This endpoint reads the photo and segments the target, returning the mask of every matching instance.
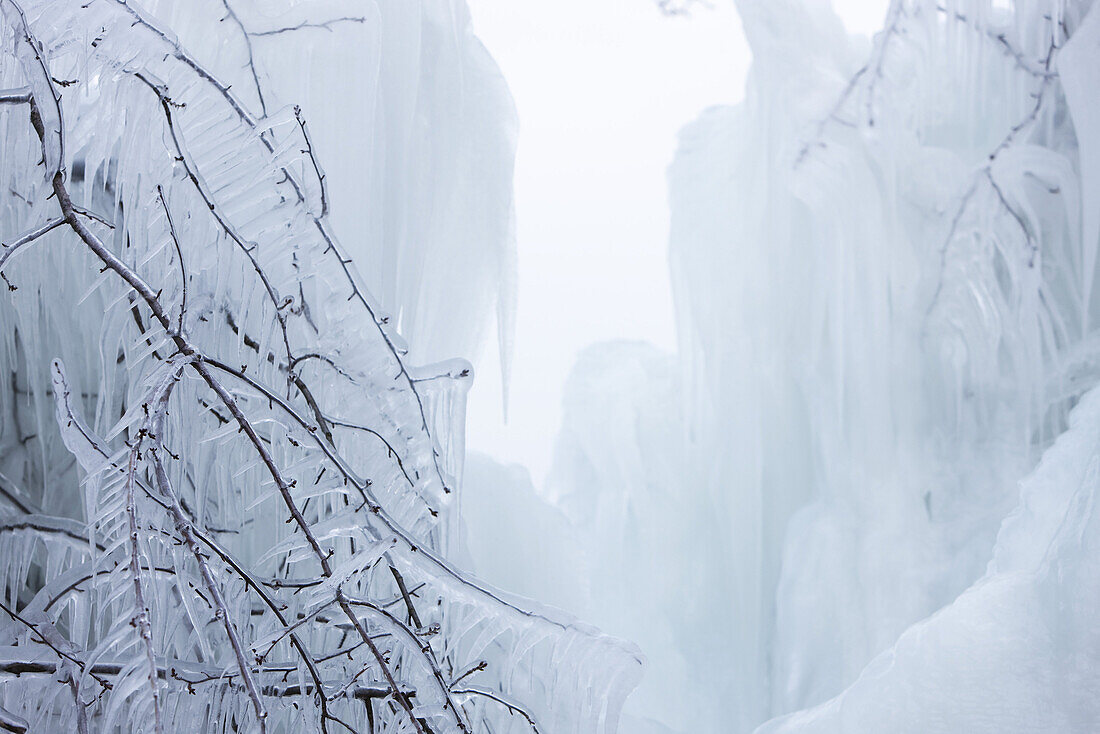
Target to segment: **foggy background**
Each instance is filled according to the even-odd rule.
[[[637,338],[674,352],[675,341],[667,255],[669,214],[666,169],[673,159],[679,130],[710,106],[740,102],[751,56],[732,2],[696,6],[689,15],[667,16],[648,0],[563,0],[553,3],[469,0],[474,30],[502,69],[520,116],[515,179],[518,265],[518,298],[507,419],[503,419],[501,382],[495,343],[489,340],[479,360],[469,402],[467,448],[528,469],[537,489],[546,475],[560,422],[562,387],[580,349],[594,341]],[[869,35],[881,27],[888,0],[834,0],[833,5],[850,31]]]

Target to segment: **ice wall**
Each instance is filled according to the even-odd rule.
[[[895,4],[866,71],[817,135],[823,145],[807,153],[792,188],[811,216],[808,241],[832,260],[856,254],[855,265],[827,271],[853,291],[833,294],[819,323],[832,340],[816,370],[844,384],[839,410],[822,411],[844,443],[821,449],[826,462],[817,480],[818,499],[791,522],[785,539],[772,674],[775,713],[816,703],[850,681],[868,657],[885,648],[838,699],[763,731],[1092,731],[1100,713],[1086,696],[1100,667],[1092,634],[1080,621],[1096,603],[1095,569],[1086,557],[1096,532],[1091,523],[1094,397],[1082,402],[1064,434],[1018,491],[1016,484],[1053,437],[1066,429],[1066,412],[1095,381],[1092,369],[1097,234],[1088,211],[1096,207],[1090,156],[1095,100],[1082,91],[1097,78],[1096,49],[1100,19],[1087,3],[1020,2],[1005,4],[959,3],[941,9],[922,3]],[[865,233],[844,224],[841,212],[859,205],[861,221],[880,219],[887,227]],[[861,271],[876,254],[896,269],[869,280]],[[880,307],[844,308],[854,292],[885,298]],[[857,138],[838,128],[854,121]]]
[[[1004,521],[986,574],[947,606],[904,631],[890,649],[877,656],[842,694],[818,707],[784,717],[760,727],[758,734],[890,731],[935,734],[1021,732],[1092,732],[1100,721],[1100,706],[1092,693],[1100,682],[1100,642],[1093,616],[1100,599],[1100,534],[1097,523],[1100,455],[1100,394],[1094,390],[1085,396],[1070,416],[1070,427],[1044,455],[1039,467],[1020,485],[1020,504]]]
[[[733,648],[746,707],[765,699],[750,719],[813,705],[841,691],[910,625],[940,609],[983,573],[1001,519],[1019,500],[1014,484],[1063,425],[1067,400],[1082,388],[1063,390],[1062,366],[1088,334],[1096,241],[1082,231],[1080,163],[1061,88],[1057,47],[1076,31],[1085,7],[1055,3],[895,3],[863,66],[853,76],[813,4],[744,3],[740,5],[756,63],[744,106],[712,114],[685,135],[681,156],[671,175],[674,209],[671,257],[683,319],[684,358],[701,451],[725,457],[714,487],[731,514],[731,535],[741,543],[732,616],[748,622],[743,643]],[[961,720],[944,724],[948,730],[969,730]]]
[[[474,34],[465,0],[378,0],[373,2],[274,0],[223,4],[222,0],[159,1],[148,3],[195,53],[212,65],[255,114],[280,112],[287,105],[300,105],[327,181],[333,225],[347,247],[362,278],[392,317],[419,363],[476,357],[492,326],[506,356],[511,338],[515,263],[512,180],[517,123],[512,98],[495,62]],[[264,85],[262,96],[257,94],[256,78]],[[309,26],[287,33],[304,22]]]
[[[822,705],[768,726],[761,731],[1093,731],[1099,714],[1087,697],[1100,663],[1086,620],[1096,600],[1091,499],[1094,489],[1095,396],[1067,415],[1097,379],[1097,131],[1095,92],[1100,19],[1087,1],[897,0],[871,45],[847,37],[825,1],[742,0],[737,3],[755,59],[743,105],[712,109],[685,129],[669,181],[673,216],[669,251],[681,343],[674,359],[612,344],[594,347],[581,358],[570,386],[556,460],[545,494],[584,530],[590,617],[634,635],[650,658],[647,679],[628,708],[678,731],[747,732],[773,717]]]

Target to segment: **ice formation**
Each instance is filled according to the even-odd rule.
[[[0,299],[0,675],[0,727],[10,731],[489,732],[614,732],[622,701],[641,673],[638,651],[558,612],[533,606],[483,585],[454,566],[469,365],[459,359],[415,369],[396,327],[414,337],[416,362],[472,348],[495,306],[507,305],[511,247],[510,175],[513,113],[507,91],[457,1],[316,2],[211,0],[141,4],[127,0],[0,0],[0,267],[6,287]]]
[[[730,617],[742,621],[737,689],[748,713],[736,729],[830,699],[853,682],[879,652],[913,642],[906,628],[940,611],[985,573],[1002,520],[1021,501],[1017,483],[1065,426],[1067,412],[1091,383],[1083,377],[1098,306],[1093,289],[1097,233],[1090,230],[1089,170],[1079,158],[1095,128],[1081,125],[1081,116],[1094,102],[1073,89],[1096,79],[1097,67],[1079,58],[1097,40],[1083,20],[1087,3],[894,2],[863,66],[853,74],[815,4],[742,3],[742,13],[756,63],[742,108],[712,113],[685,134],[680,158],[671,175],[674,217],[671,258],[682,317],[682,352],[688,375],[689,431],[730,443],[698,442],[699,457],[720,455],[728,481],[709,482],[729,509],[735,585]],[[843,719],[837,730],[1032,731],[1034,721],[983,716],[980,700],[1012,710],[1015,693],[976,676],[966,685],[919,663],[910,668],[910,685],[927,687],[922,719],[880,708],[878,717]],[[1050,697],[1038,717],[1055,731],[1069,718],[1098,721],[1099,712]],[[1054,594],[1044,603],[1086,609],[1087,599]],[[1042,698],[1047,674],[1035,658],[1033,691]],[[1035,619],[1055,624],[1072,616],[1034,610]],[[972,624],[995,624],[976,611]],[[1012,645],[1006,629],[992,641]]]
[[[1100,599],[1095,496],[1100,485],[1100,297],[1095,286],[1100,228],[1100,13],[1086,0],[894,0],[872,45],[848,37],[824,0],[737,0],[755,60],[743,104],[711,110],[685,130],[672,171],[670,259],[681,339],[676,356],[634,342],[596,345],[583,354],[566,390],[563,428],[546,488],[480,457],[464,466],[463,417],[470,365],[449,357],[472,353],[492,318],[507,343],[512,260],[510,176],[514,114],[504,85],[457,0],[175,2],[0,0],[0,268],[8,288],[0,301],[0,526],[0,727],[16,731],[310,731],[611,733],[640,671],[641,653],[560,613],[502,593],[458,570],[467,553],[494,584],[540,597],[642,642],[652,665],[629,707],[631,732],[1089,732],[1100,728],[1100,641],[1090,623]],[[466,490],[469,526],[463,531],[457,499]]]
[[[565,396],[565,418],[543,503],[577,523],[589,587],[576,611],[639,642],[651,664],[627,710],[678,732],[1091,732],[1100,729],[1100,709],[1095,700],[1100,650],[1089,622],[1100,600],[1096,514],[1098,416],[1097,259],[1100,236],[1100,120],[1095,93],[1100,74],[1100,12],[1086,0],[894,0],[873,43],[848,37],[824,0],[737,0],[754,59],[743,104],[711,110],[686,128],[669,178],[672,212],[670,259],[678,322],[678,355],[624,343],[593,346],[579,361]]]

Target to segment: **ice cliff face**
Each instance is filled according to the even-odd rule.
[[[158,0],[147,5],[197,54],[206,56],[251,110],[276,112],[288,104],[299,105],[309,124],[330,191],[333,226],[340,232],[364,280],[389,312],[420,361],[438,361],[458,356],[473,357],[494,320],[500,339],[510,339],[514,278],[514,234],[512,203],[512,171],[517,120],[508,88],[493,59],[473,33],[466,4],[461,0],[415,0],[411,2],[308,2],[276,0],[231,3],[231,15],[220,0],[199,0],[187,4]],[[248,60],[252,60],[265,90],[258,97]],[[320,23],[303,31],[278,32],[304,22]]]
[[[669,181],[673,215],[670,250],[680,346],[675,358],[614,344],[594,347],[580,360],[565,400],[566,414],[547,495],[585,530],[594,583],[585,614],[612,629],[631,629],[652,663],[631,709],[678,731],[746,732],[779,715],[760,732],[912,732],[1093,731],[1100,713],[1091,698],[1100,660],[1087,620],[1097,603],[1093,498],[1096,490],[1096,397],[1082,397],[1098,383],[1096,257],[1100,242],[1097,80],[1100,76],[1100,18],[1089,2],[897,0],[870,47],[850,41],[824,2],[738,1],[755,62],[741,106],[711,110],[685,129]],[[630,616],[600,595],[619,584],[647,591]]]
[[[770,676],[773,714],[818,703],[858,678],[837,700],[765,731],[1090,731],[1100,719],[1100,710],[1084,697],[1100,667],[1092,634],[1079,621],[1096,602],[1095,570],[1086,550],[1096,539],[1091,523],[1094,399],[1083,400],[1067,427],[1066,412],[1095,384],[1093,330],[1096,320],[1096,192],[1092,191],[1095,95],[1083,91],[1096,77],[1099,19],[1086,3],[1019,2],[1015,3],[896,3],[864,71],[805,148],[794,149],[790,238],[816,274],[808,283],[809,307],[797,321],[808,348],[790,373],[803,390],[814,446],[811,479],[815,500],[792,518],[784,538]],[[1063,432],[1037,470],[1035,459]]]
[[[1100,565],[1096,561],[1099,541],[1097,509],[1100,490],[1100,393],[1092,389],[1070,414],[1069,427],[1044,455],[1038,467],[1020,484],[1019,504],[1002,523],[987,571],[948,605],[905,630],[889,648],[874,658],[840,695],[815,708],[782,717],[758,729],[759,734],[886,731],[897,732],[1093,732],[1100,718],[1100,707],[1091,693],[1100,682],[1100,637],[1095,628],[1093,611],[1100,600]]]
[[[1093,290],[1097,236],[1090,228],[1089,168],[1082,158],[1094,132],[1086,121],[1094,102],[1073,90],[1095,71],[1086,4],[895,2],[865,64],[854,75],[817,9],[786,4],[741,3],[755,62],[745,102],[738,110],[715,111],[687,131],[671,179],[674,213],[671,255],[678,300],[688,397],[691,467],[706,462],[716,473],[698,483],[726,516],[733,569],[729,613],[740,635],[732,650],[736,731],[775,714],[816,704],[842,691],[910,626],[942,609],[985,572],[1002,519],[1021,502],[1016,483],[1065,424],[1066,411],[1089,383],[1076,377],[1097,311]],[[928,687],[924,705],[944,709],[904,723],[915,731],[974,731],[984,716],[955,697],[1012,705],[1013,694],[977,677],[953,689],[941,672],[911,662],[909,684]],[[837,719],[843,732],[897,728],[888,707],[877,718]],[[1089,713],[1060,699],[1046,699],[1049,728]],[[1012,729],[1008,715],[987,720],[987,731]],[[969,625],[1001,624],[973,609]],[[952,657],[928,641],[924,655]],[[1021,601],[1037,623],[1044,613]],[[912,645],[915,633],[904,633],[897,645]]]

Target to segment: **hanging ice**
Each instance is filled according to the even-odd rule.
[[[775,716],[806,710],[762,727],[761,732],[1091,732],[1100,724],[1093,697],[1100,660],[1088,621],[1098,602],[1092,498],[1096,490],[1097,396],[1081,397],[1098,382],[1096,256],[1100,235],[1096,82],[1100,77],[1100,19],[1089,1],[895,0],[871,46],[848,38],[825,1],[737,0],[755,61],[741,106],[711,110],[685,129],[670,178],[673,217],[670,252],[680,342],[675,361],[642,347],[594,346],[579,361],[568,391],[556,463],[545,493],[579,525],[590,579],[602,579],[580,603],[587,616],[636,635],[652,664],[628,711],[652,717],[674,731],[748,732]],[[640,605],[617,606],[634,589],[645,589]]]
[[[416,362],[472,347],[494,306],[506,314],[511,248],[511,105],[501,78],[473,36],[461,2],[184,2],[3,0],[0,4],[0,268],[8,288],[0,299],[0,679],[0,724],[12,731],[487,732],[614,732],[623,699],[641,672],[638,651],[558,612],[531,606],[469,577],[452,564],[464,449],[461,433],[470,366],[459,359],[416,369],[396,327],[413,337]],[[355,272],[352,255],[369,265],[365,279]],[[305,105],[284,106],[308,88]]]

